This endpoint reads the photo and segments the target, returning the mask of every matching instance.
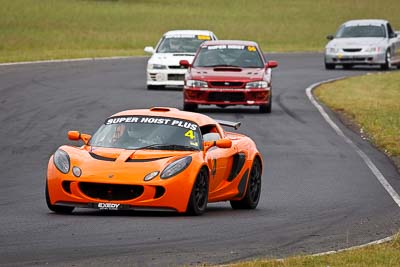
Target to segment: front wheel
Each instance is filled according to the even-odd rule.
[[[269,100],[268,104],[262,105],[259,106],[259,112],[262,113],[271,113],[272,109],[272,95],[271,92],[269,96]]]
[[[195,112],[197,110],[198,106],[197,104],[184,104],[183,109],[184,111],[188,111]]]
[[[199,173],[196,178],[195,182],[193,186],[188,205],[187,210],[187,214],[192,215],[200,215],[204,213],[205,212],[208,200],[208,177],[207,172],[205,169],[201,169]]]
[[[45,195],[46,199],[46,203],[49,209],[54,212],[56,213],[65,214],[70,214],[74,209],[74,207],[64,206],[56,205],[52,205],[50,201],[50,199],[47,182],[46,180]]]
[[[238,201],[230,201],[231,207],[234,209],[255,209],[257,206],[260,198],[261,192],[261,183],[262,167],[260,161],[257,159],[255,159],[252,166],[250,173],[250,177],[248,178],[248,182],[246,192],[244,198]]]
[[[386,52],[385,63],[381,65],[381,69],[384,70],[388,70],[392,67],[391,60],[391,54],[389,50]]]
[[[325,61],[325,68],[326,70],[330,70],[335,69],[335,64],[327,63]]]
[[[163,85],[147,85],[147,89],[150,90],[160,90],[165,89],[165,86]]]

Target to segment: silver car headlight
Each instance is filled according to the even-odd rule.
[[[167,69],[167,66],[166,65],[158,64],[149,64],[148,67],[148,69]]]
[[[186,157],[179,159],[169,164],[162,172],[160,176],[162,179],[166,179],[176,175],[185,170],[190,164],[192,160],[192,157],[190,156],[186,156]]]
[[[365,51],[366,52],[375,52],[380,53],[378,52],[383,52],[385,49],[381,47],[368,47],[370,48],[366,48]]]
[[[247,83],[245,88],[247,89],[254,88],[259,89],[263,88],[267,88],[268,87],[268,83],[265,81],[258,81],[254,82],[251,82]]]
[[[65,174],[66,174],[69,172],[70,166],[70,158],[68,154],[64,151],[60,149],[58,149],[55,153],[53,157],[53,160],[56,167],[59,171]]]
[[[331,47],[326,49],[328,53],[337,53],[341,50],[339,48]]]
[[[196,87],[207,88],[208,86],[207,82],[198,80],[187,80],[186,82],[186,86],[191,87]]]

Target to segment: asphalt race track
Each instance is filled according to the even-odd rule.
[[[332,130],[306,96],[305,88],[316,82],[336,77],[358,75],[368,72],[377,72],[377,69],[340,70],[326,71],[323,66],[323,54],[306,53],[302,54],[273,54],[268,57],[278,61],[280,65],[274,72],[273,110],[271,114],[259,114],[257,108],[231,107],[224,109],[203,106],[199,111],[216,118],[243,122],[238,131],[252,136],[264,157],[263,191],[258,209],[249,211],[236,211],[231,209],[229,203],[210,204],[205,216],[193,217],[166,213],[142,212],[102,212],[94,210],[77,209],[72,215],[59,215],[49,212],[45,203],[44,192],[45,178],[48,159],[59,145],[72,142],[67,140],[67,130],[75,130],[91,133],[110,115],[121,110],[157,106],[182,107],[182,93],[176,90],[160,91],[145,90],[145,66],[147,58],[138,58],[4,66],[0,66],[0,248],[0,265],[47,265],[72,266],[123,265],[156,266],[208,263],[225,263],[257,257],[282,257],[290,255],[328,251],[366,243],[392,235],[400,229],[400,209],[354,150]],[[400,193],[400,176],[389,160],[356,134],[346,129],[334,118],[347,136],[370,157],[396,191]]]

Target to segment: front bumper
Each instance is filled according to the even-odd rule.
[[[372,52],[339,52],[337,53],[325,53],[325,63],[330,64],[339,64],[368,65],[384,64],[386,59],[386,53],[384,52],[378,52],[380,53]]]
[[[270,100],[270,95],[271,91],[270,88],[264,89],[224,89],[202,88],[192,88],[184,87],[184,104],[219,105],[254,105],[256,106],[268,104]]]
[[[47,180],[50,199],[52,205],[59,205],[108,210],[151,210],[170,211],[185,212],[192,188],[192,182],[185,171],[169,179],[160,179],[159,177],[147,182],[133,182],[126,178],[105,178],[95,177],[79,178],[69,174],[61,174],[50,162],[48,170],[48,176]]]
[[[187,69],[182,69],[178,68],[180,69],[147,69],[147,85],[170,86],[183,86],[184,84],[184,80]]]

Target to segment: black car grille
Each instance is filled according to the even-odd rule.
[[[92,198],[111,201],[112,200],[120,201],[123,200],[130,200],[139,197],[144,191],[143,186],[133,185],[110,184],[96,183],[84,182],[80,182],[79,185],[80,190],[86,195]]]
[[[174,80],[174,81],[178,80],[179,81],[183,81],[185,77],[185,75],[183,74],[168,74],[168,80]]]
[[[236,102],[240,102],[245,100],[245,96],[244,93],[225,92],[212,92],[208,94],[208,101],[225,101]]]
[[[188,68],[183,66],[177,65],[171,65],[167,67],[170,69],[186,69]]]
[[[346,48],[342,50],[345,52],[359,52],[363,49],[359,48]]]
[[[212,81],[210,83],[212,87],[234,87],[241,88],[245,85],[244,84],[243,82],[227,81]]]

